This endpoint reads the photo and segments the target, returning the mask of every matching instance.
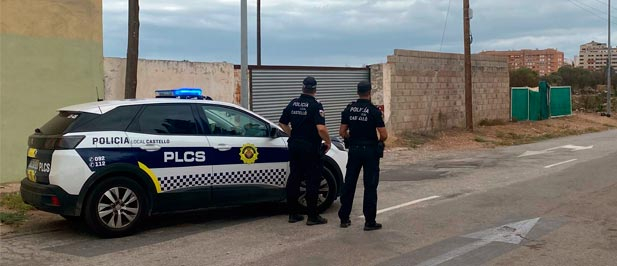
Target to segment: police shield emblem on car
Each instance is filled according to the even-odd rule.
[[[240,150],[240,154],[239,154],[242,161],[246,164],[250,164],[255,163],[255,162],[258,158],[259,152],[258,154],[257,147],[253,144],[247,143],[242,146]]]

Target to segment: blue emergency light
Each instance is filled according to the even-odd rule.
[[[156,90],[155,92],[156,98],[170,98],[191,99],[204,99],[211,100],[211,98],[207,96],[202,95],[202,90],[199,88],[177,88],[179,89],[167,90]]]

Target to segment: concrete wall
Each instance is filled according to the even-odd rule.
[[[155,60],[145,60],[141,59],[138,63],[137,92],[136,94],[137,98],[151,98],[155,96],[154,91],[160,89],[171,89],[185,87],[193,87],[202,88],[205,94],[210,96],[217,101],[232,102],[236,102],[235,92],[234,65],[227,63],[212,63],[181,61]],[[105,99],[109,100],[114,99],[124,99],[126,59],[122,58],[104,58],[105,84]]]
[[[102,0],[0,0],[0,166],[0,182],[17,181],[25,176],[27,139],[34,129],[42,125],[56,114],[56,109],[64,106],[96,100],[96,88],[102,96],[103,88],[102,40]]]
[[[426,52],[403,50],[395,50],[394,55],[388,56],[388,63],[371,66],[371,79],[375,88],[374,97],[375,104],[382,104],[386,106],[385,114],[388,128],[396,135],[408,132],[430,131],[457,127],[461,128],[465,126],[464,73],[464,55],[456,54]],[[472,55],[474,119],[475,125],[484,119],[510,119],[510,102],[508,64],[507,59],[499,57]]]

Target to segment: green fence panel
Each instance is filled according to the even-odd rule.
[[[529,89],[525,87],[515,87],[511,89],[511,115],[513,120],[520,121],[525,121],[529,120]]]
[[[571,87],[551,87],[550,92],[550,113],[552,117],[555,117],[572,115],[572,104]]]
[[[541,109],[540,92],[531,90],[529,90],[529,120],[534,121],[542,120],[541,119],[541,115],[540,111]]]
[[[548,119],[551,115],[550,113],[549,102],[549,87],[547,82],[545,81],[540,81],[539,85],[540,107],[540,120],[544,120]]]

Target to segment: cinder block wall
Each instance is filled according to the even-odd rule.
[[[383,104],[386,109],[385,114],[388,128],[396,135],[409,132],[431,131],[465,126],[464,73],[464,56],[460,54],[440,53],[403,50],[395,50],[394,55],[388,56],[387,64],[371,65],[371,79],[374,89],[374,104]],[[472,55],[473,84],[474,124],[478,123],[484,119],[497,119],[510,120],[510,108],[509,77],[507,59],[493,56]]]
[[[234,65],[229,63],[209,62],[173,61],[169,60],[152,60],[140,59],[138,63],[137,88],[136,98],[151,98],[155,97],[155,90],[164,89],[172,89],[184,87],[194,87],[201,88],[205,94],[218,101],[231,102],[235,102],[234,77]],[[105,100],[123,99],[124,95],[126,64],[126,59],[122,58],[108,58],[104,58]]]

